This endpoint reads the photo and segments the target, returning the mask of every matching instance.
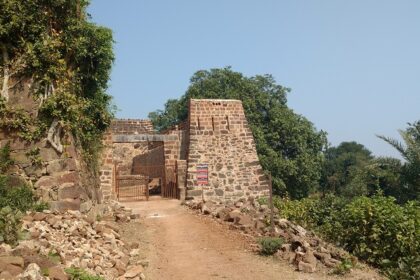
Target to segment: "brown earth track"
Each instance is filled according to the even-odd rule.
[[[131,223],[122,229],[124,239],[128,242],[139,242],[141,250],[140,259],[146,259],[149,264],[145,271],[146,279],[155,280],[230,279],[235,280],[282,279],[286,280],[293,279],[305,280],[314,279],[380,279],[373,270],[356,270],[349,275],[343,277],[328,275],[326,271],[309,274],[296,271],[285,261],[270,257],[263,257],[251,251],[249,241],[237,231],[228,229],[226,225],[220,224],[209,218],[196,215],[189,211],[176,200],[152,200],[148,202],[125,203],[126,206],[132,208],[133,212],[141,215],[140,222]]]

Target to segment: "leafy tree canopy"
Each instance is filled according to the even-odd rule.
[[[326,136],[324,132],[317,131],[311,122],[304,117],[297,114],[287,107],[287,94],[291,90],[276,83],[272,75],[259,75],[252,77],[247,77],[240,73],[233,71],[230,67],[221,69],[202,70],[197,72],[192,76],[190,85],[186,93],[178,99],[167,100],[164,110],[158,110],[148,114],[157,129],[163,130],[187,119],[187,103],[190,98],[202,99],[206,98],[215,99],[238,99],[242,101],[246,115],[256,141],[257,149],[263,168],[272,174],[274,191],[278,194],[284,195],[288,194],[293,198],[299,198],[307,196],[311,190],[317,186],[320,175],[323,158],[322,151],[326,144]]]
[[[345,191],[345,187],[354,179],[355,175],[367,165],[373,157],[370,151],[361,144],[354,142],[342,142],[338,147],[329,147],[325,153],[325,162],[323,166],[323,170],[320,184],[322,192],[331,192],[336,194],[340,194]]]

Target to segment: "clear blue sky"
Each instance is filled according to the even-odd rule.
[[[333,145],[352,140],[362,143],[377,155],[398,155],[393,149],[375,137],[375,133],[398,138],[397,129],[406,128],[406,123],[420,119],[420,1],[416,0],[319,0],[315,1],[301,0],[201,0],[123,0],[93,0],[89,10],[94,21],[114,30],[116,60],[113,70],[110,92],[120,110],[116,116],[126,118],[146,118],[149,112],[161,108],[168,98],[178,98],[186,91],[191,76],[196,70],[232,66],[233,70],[249,75],[269,73],[273,75],[279,84],[290,87],[289,106],[312,121],[317,128],[327,131],[329,140]]]

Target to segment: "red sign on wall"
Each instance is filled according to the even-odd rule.
[[[208,164],[198,164],[197,167],[197,185],[207,185],[209,184],[208,177]]]

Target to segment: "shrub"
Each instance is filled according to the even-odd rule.
[[[18,186],[11,186],[8,184],[8,180],[7,176],[0,176],[0,208],[9,206],[13,209],[19,210],[23,212],[30,210],[39,211],[43,210],[48,209],[48,204],[41,202],[37,202],[35,195],[30,187],[26,185]]]
[[[51,207],[50,206],[48,202],[46,202],[40,201],[42,202],[38,202],[33,205],[32,210],[36,212],[41,212],[45,210],[47,210]]]
[[[49,260],[55,264],[59,264],[61,262],[61,258],[59,254],[59,253],[54,250],[49,252],[47,257],[48,257]]]
[[[282,245],[284,241],[280,238],[270,237],[264,237],[259,240],[259,243],[261,247],[261,254],[264,255],[272,255],[278,251]]]
[[[332,271],[333,274],[341,275],[345,275],[345,274],[349,273],[354,266],[355,264],[349,259],[344,259],[341,263],[337,264]]]
[[[257,202],[261,205],[268,205],[268,202],[269,198],[267,197],[259,197],[257,200]]]
[[[283,217],[293,221],[305,227],[309,227],[313,222],[310,218],[309,214],[313,208],[314,200],[310,198],[306,198],[299,200],[291,200],[275,197],[273,200],[274,206],[279,209],[280,213]]]
[[[0,173],[5,173],[14,163],[10,156],[10,143],[7,143],[4,147],[0,148]]]
[[[14,210],[10,207],[5,207],[0,209],[0,243],[4,242],[8,244],[15,245],[19,239],[19,235],[21,226],[21,214],[18,210]]]
[[[345,200],[331,195],[329,195],[321,199],[319,198],[306,198],[299,200],[289,200],[276,197],[274,199],[274,206],[279,209],[282,217],[286,218],[303,226],[314,230],[323,235],[329,235],[330,232],[334,232],[335,222],[337,219],[337,214],[345,207]]]
[[[340,228],[331,237],[342,244],[344,248],[353,253],[360,258],[383,269],[391,278],[400,279],[401,271],[412,276],[404,279],[420,279],[420,233],[419,229],[420,223],[420,209],[418,204],[413,203],[409,203],[403,206],[398,205],[393,197],[385,197],[381,195],[376,195],[371,198],[363,197],[356,199],[350,203],[341,211]]]
[[[359,197],[346,204],[345,200],[331,196],[322,199],[316,198],[306,198],[299,201],[294,201],[275,199],[275,205],[280,209],[280,215],[309,229],[313,230],[328,240],[339,244],[344,248],[359,258],[381,269],[392,279],[420,279],[420,210],[419,203],[410,202],[402,206],[396,203],[395,198],[391,197],[386,197],[380,194],[369,197]],[[337,270],[345,270],[346,264],[342,264]]]
[[[48,277],[50,272],[49,273],[49,268],[45,267],[41,267],[41,274],[46,277]]]
[[[7,176],[0,176],[0,242],[4,242],[8,244],[15,245],[21,235],[20,229],[21,227],[21,222],[20,220],[22,216],[21,212],[29,210],[41,211],[48,208],[48,204],[36,202],[35,196],[31,188],[25,185],[17,187],[12,187],[8,185],[8,180]]]
[[[103,280],[103,278],[98,276],[90,275],[89,273],[82,269],[80,268],[72,267],[64,270],[69,275],[70,279],[71,280]]]

